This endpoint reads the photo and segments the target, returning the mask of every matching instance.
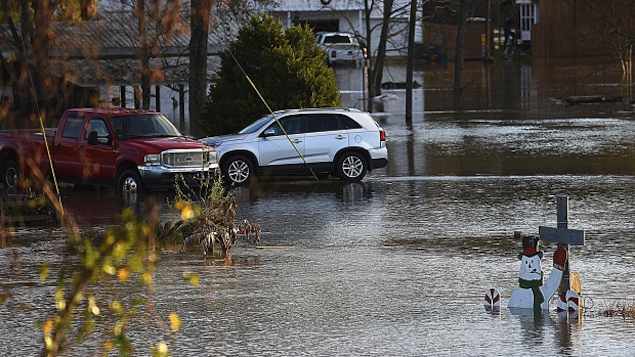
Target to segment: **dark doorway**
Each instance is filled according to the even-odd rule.
[[[310,19],[312,20],[304,19],[295,19],[293,24],[305,24],[309,26],[314,32],[339,32],[339,19]]]

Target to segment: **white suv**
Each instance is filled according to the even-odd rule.
[[[368,171],[386,166],[387,162],[386,136],[384,131],[369,114],[356,109],[336,108],[318,108],[279,111],[259,119],[235,135],[203,138],[199,141],[215,148],[218,154],[220,169],[225,179],[231,184],[240,185],[249,181],[253,176],[261,174],[310,175],[309,167],[320,176],[331,174],[347,181],[360,181]],[[287,138],[281,126],[287,131]]]

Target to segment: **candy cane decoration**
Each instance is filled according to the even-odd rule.
[[[484,297],[484,305],[487,311],[500,311],[501,301],[501,295],[499,290],[494,288],[490,288],[486,293]]]

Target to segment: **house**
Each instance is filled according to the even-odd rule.
[[[317,0],[281,0],[266,6],[262,9],[277,18],[287,27],[297,24],[308,24],[314,31],[345,32],[354,34],[360,39],[365,41],[366,33],[366,13],[363,0],[338,0],[328,3]],[[403,0],[395,0],[393,6],[393,12],[390,17],[389,39],[387,45],[387,56],[405,56],[407,52],[407,28],[409,16],[409,1]],[[376,52],[380,35],[380,25],[383,20],[383,10],[381,2],[376,2],[370,14],[369,23],[373,29],[370,41],[372,54]],[[418,21],[415,39],[415,43],[421,43],[421,23]]]

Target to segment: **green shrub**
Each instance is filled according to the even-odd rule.
[[[256,16],[251,19],[248,25],[241,29],[237,38],[221,56],[221,67],[217,80],[213,83],[201,125],[209,135],[215,135],[236,132],[268,112],[266,107],[251,86],[232,57],[232,52],[273,110],[293,108],[335,106],[341,104],[333,70],[327,66],[324,53],[317,45],[312,31],[307,26],[294,26],[285,30],[280,22],[269,16]]]

